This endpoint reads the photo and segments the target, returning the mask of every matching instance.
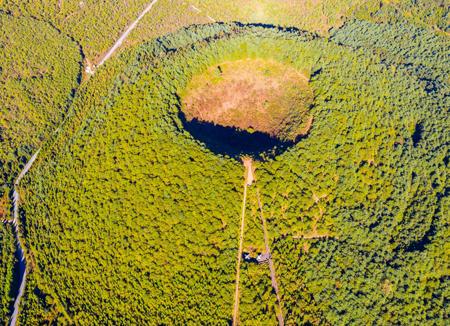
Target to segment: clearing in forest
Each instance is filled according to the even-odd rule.
[[[283,140],[294,140],[298,137],[306,134],[310,126],[311,117],[308,110],[314,94],[308,84],[308,77],[292,67],[273,60],[255,59],[244,59],[246,60],[227,61],[209,68],[204,72],[193,77],[182,96],[182,109],[188,121],[195,119],[227,127],[232,127],[250,132],[258,131]]]

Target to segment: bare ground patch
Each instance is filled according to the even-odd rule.
[[[272,60],[252,59],[242,60],[227,62],[211,67],[203,73],[196,76],[192,79],[182,97],[182,109],[188,121],[195,119],[220,125],[250,131],[260,131],[284,140],[294,140],[298,137],[307,133],[312,123],[312,117],[307,110],[313,98],[313,93],[308,84],[308,78],[299,71],[291,67]]]

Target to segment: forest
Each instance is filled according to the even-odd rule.
[[[81,60],[80,50],[74,42],[47,24],[30,18],[16,18],[6,15],[0,14],[0,54],[2,58],[0,72],[0,100],[2,104],[0,110],[0,199],[0,220],[7,218],[7,196],[13,182],[19,171],[34,152],[51,134],[62,119],[80,80]]]
[[[273,61],[308,76],[308,115],[314,118],[308,132],[275,156],[254,155],[258,185],[248,187],[244,252],[263,252],[264,244],[258,208],[258,188],[267,221],[286,325],[367,324],[444,325],[449,317],[450,274],[448,165],[449,161],[449,10],[445,0],[339,1],[201,1],[158,1],[152,15],[145,17],[118,54],[89,77],[82,69],[98,62],[123,29],[149,3],[145,1],[60,1],[56,2],[4,0],[0,5],[0,99],[2,106],[0,113],[0,220],[10,220],[12,187],[19,170],[39,147],[40,156],[21,184],[20,231],[24,241],[29,274],[20,312],[20,324],[191,324],[231,324],[244,169],[239,157],[217,152],[187,129],[180,114],[190,83],[224,63]],[[276,306],[268,265],[242,262],[239,321],[243,324],[277,325]],[[8,323],[14,293],[15,243],[12,224],[0,223],[0,321]]]
[[[24,190],[24,228],[33,268],[22,317],[30,324],[43,320],[82,324],[95,317],[99,324],[109,321],[120,324],[131,318],[141,323],[157,320],[163,323],[226,323],[230,320],[242,173],[238,160],[214,154],[184,130],[178,116],[179,95],[193,76],[224,60],[251,58],[273,59],[310,72],[315,97],[311,112],[316,120],[309,136],[275,159],[258,163],[257,169],[280,281],[286,320],[291,323],[419,323],[428,320],[443,321],[448,312],[445,299],[446,259],[442,248],[447,231],[445,215],[447,205],[446,184],[448,83],[438,76],[447,76],[446,48],[435,46],[443,54],[428,65],[426,50],[397,51],[370,39],[370,32],[384,27],[354,21],[327,40],[305,32],[232,24],[217,24],[188,28],[123,54],[83,87],[73,105],[71,117],[28,178]],[[275,309],[266,267],[243,266],[243,288],[240,322],[274,323]],[[250,193],[249,219],[244,246],[259,248],[262,242],[253,190]],[[441,38],[424,32],[416,43],[443,42]],[[428,78],[438,85],[430,90]]]
[[[0,223],[0,295],[0,321],[7,321],[9,315],[12,302],[11,289],[13,285],[13,272],[15,264],[15,244],[11,225]]]
[[[274,24],[288,27],[293,26],[301,29],[313,31],[327,36],[333,28],[339,28],[349,19],[354,17],[368,21],[387,22],[406,20],[415,25],[432,28],[443,33],[448,32],[448,2],[444,0],[299,0],[280,1],[276,0],[233,0],[220,2],[213,0],[161,0],[156,3],[152,15],[145,17],[126,42],[125,47],[130,47],[143,41],[173,32],[183,27],[195,24],[210,23],[212,19],[224,22],[234,22]],[[149,2],[145,0],[124,1],[63,0],[59,1],[39,0],[28,1],[14,0],[3,0],[0,4],[0,10],[15,17],[21,16],[34,18],[47,22],[64,33],[71,36],[83,49],[84,54],[91,64],[96,64],[117,38],[122,30]]]

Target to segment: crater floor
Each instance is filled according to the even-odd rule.
[[[289,66],[272,60],[254,59],[243,59],[245,60],[228,61],[212,66],[202,73],[193,77],[182,96],[182,109],[187,121],[197,120],[225,127],[231,127],[251,133],[257,131],[284,141],[293,141],[299,136],[305,135],[308,131],[312,122],[312,117],[307,112],[314,95],[308,84],[308,77],[303,73]]]

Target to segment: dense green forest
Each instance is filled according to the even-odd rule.
[[[53,247],[55,223],[50,219],[48,239],[31,245],[34,260],[45,270],[53,269],[61,278],[57,286],[44,275],[35,274],[44,293],[58,293],[50,300],[58,312],[66,308],[67,316],[56,316],[82,322],[88,320],[94,315],[98,315],[99,324],[107,321],[118,322],[134,318],[139,321],[158,319],[170,323],[179,320],[214,320],[214,314],[227,317],[232,303],[226,303],[233,289],[233,252],[236,221],[232,217],[239,212],[240,193],[232,190],[240,186],[240,166],[209,154],[197,144],[197,150],[186,148],[176,135],[165,135],[168,130],[175,131],[175,126],[162,116],[166,109],[174,111],[177,107],[170,108],[170,103],[161,103],[160,89],[147,86],[159,82],[157,74],[147,74],[147,80],[136,83],[136,74],[141,74],[148,69],[163,69],[165,66],[145,67],[148,61],[143,50],[130,62],[127,73],[118,73],[116,84],[124,83],[105,100],[101,94],[95,97],[104,104],[94,103],[90,93],[101,90],[106,80],[97,74],[80,94],[86,101],[75,102],[86,112],[88,102],[93,110],[81,129],[66,128],[73,132],[70,150],[48,156],[53,162],[64,162],[69,151],[83,155],[80,159],[74,157],[72,163],[78,165],[78,176],[74,179],[61,176],[60,181],[77,184],[82,180],[93,192],[67,184],[64,188],[79,193],[65,196],[73,198],[72,209],[77,210],[80,204],[85,204],[86,214],[97,209],[89,199],[103,193],[106,207],[92,218],[93,227],[85,226],[85,241],[77,234],[84,217],[66,219],[57,206],[48,206],[55,213],[67,235],[55,248],[60,248],[52,254],[38,255],[40,245]],[[91,232],[100,232],[99,238],[103,232],[112,232],[101,251],[111,250],[108,255],[115,256],[119,251],[128,262],[122,268],[109,264],[105,274],[111,276],[109,289],[98,290],[98,274],[91,269],[97,269],[96,257],[89,263],[75,258],[67,261],[75,273],[68,278],[63,272],[67,269],[53,264],[65,256],[64,251],[89,251],[100,244]],[[52,312],[35,313],[39,298],[33,299],[33,291],[26,300],[24,315],[30,323],[39,318],[51,318]],[[100,143],[92,143],[92,150],[101,150],[97,154],[85,156],[77,148],[89,140],[97,139]],[[74,305],[60,308],[67,298],[74,302],[89,300],[90,311]],[[59,201],[60,189],[45,185],[45,190],[52,191],[43,197]],[[135,271],[136,280],[122,281],[130,277],[129,264],[134,264],[137,258],[142,263]],[[107,153],[113,154],[109,146],[117,147],[118,152],[103,161],[105,165],[97,165],[100,156]],[[204,307],[193,315],[183,314],[186,308],[183,304]],[[95,304],[104,295],[117,297],[116,301],[106,301],[104,308]],[[132,300],[131,295],[136,284],[147,289]],[[148,94],[142,99],[129,97],[137,87],[142,88],[141,94]],[[99,172],[111,181],[108,185],[98,183],[96,176]],[[118,223],[129,230],[125,233],[113,231]],[[148,49],[153,59],[163,49]],[[210,168],[200,170],[197,161],[207,163]],[[84,170],[87,165],[101,169],[95,172]],[[135,151],[134,141],[142,141],[139,151]],[[155,111],[148,108],[161,105],[161,109]],[[141,64],[142,71],[136,67],[139,57]],[[208,239],[198,237],[202,234],[210,234]],[[144,105],[129,105],[136,100]],[[207,215],[208,223],[199,223]],[[167,305],[167,297],[172,297],[171,303]],[[197,273],[201,268],[207,268],[203,273]],[[132,139],[123,138],[124,132]],[[41,173],[48,175],[47,167]],[[111,108],[107,111],[101,110],[106,106]],[[85,160],[89,156],[92,166]],[[33,228],[25,231],[34,234]],[[127,175],[133,170],[131,180]],[[96,223],[104,220],[102,227]],[[157,304],[161,309],[151,309]],[[122,92],[130,86],[130,92]],[[209,293],[215,293],[215,297],[209,297]],[[123,205],[115,206],[124,199]],[[196,296],[188,295],[195,290]],[[188,185],[185,180],[194,180]],[[114,71],[114,65],[107,68]],[[226,304],[218,306],[217,301]],[[30,223],[41,222],[33,219]],[[65,225],[68,220],[73,225]],[[112,71],[106,71],[108,77]],[[114,138],[114,144],[108,142]],[[64,242],[66,247],[59,247]]]
[[[154,324],[228,324],[231,319],[244,168],[237,158],[215,153],[186,130],[179,111],[188,82],[224,61],[272,60],[306,73],[314,98],[308,112],[314,117],[310,133],[278,157],[256,162],[257,186],[261,192],[282,298],[282,306],[287,324],[357,324],[444,325],[449,318],[450,272],[448,167],[450,138],[449,129],[450,17],[448,0],[305,0],[158,1],[125,42],[120,55],[110,61],[90,78],[82,75],[82,65],[96,64],[125,28],[152,1],[6,0],[0,2],[0,220],[10,218],[12,181],[36,149],[44,146],[35,165],[22,184],[21,229],[30,274],[20,312],[20,324]],[[276,325],[275,300],[267,265],[241,264],[240,323],[245,324]],[[14,237],[12,225],[0,223],[0,321],[7,324],[13,298]],[[249,187],[244,251],[256,253],[264,250],[255,186]],[[210,23],[215,20],[240,23]]]
[[[145,17],[127,41],[125,45],[131,45],[175,31],[180,28],[193,24],[210,23],[211,19],[227,22],[237,21],[251,23],[277,24],[284,26],[293,26],[327,35],[332,28],[338,28],[350,18],[355,17],[366,20],[380,22],[391,22],[401,20],[406,20],[413,24],[448,33],[449,25],[448,4],[447,0],[290,0],[286,1],[270,0],[231,0],[227,1],[205,0],[159,0],[155,5],[151,15]],[[145,0],[127,1],[62,0],[58,1],[42,0],[25,1],[17,0],[3,0],[0,4],[0,10],[15,16],[33,17],[51,24],[74,39],[82,46],[87,59],[92,63],[97,63],[130,22],[135,19],[150,1]]]
[[[324,89],[316,92],[317,109],[315,125],[309,138],[299,144],[295,150],[273,163],[264,165],[266,178],[265,193],[271,204],[267,208],[273,216],[270,222],[284,236],[274,239],[286,304],[291,308],[289,319],[312,323],[325,320],[332,324],[379,324],[422,324],[432,321],[437,324],[443,324],[450,311],[445,297],[448,292],[448,221],[448,182],[447,175],[449,134],[448,129],[448,83],[436,89],[429,89],[428,81],[413,73],[409,61],[418,59],[406,51],[401,65],[391,65],[399,59],[396,46],[378,52],[378,64],[368,66],[363,70],[345,57],[337,64],[330,65],[313,79],[312,84]],[[336,38],[342,40],[367,40],[367,30],[360,28],[361,34],[356,34],[356,29],[344,29]],[[449,65],[442,61],[438,64],[446,69],[431,72],[448,76]],[[321,239],[295,239],[289,235],[302,237],[328,235]],[[422,42],[425,63],[427,49],[434,45]],[[378,48],[379,34],[375,34],[371,47]],[[325,116],[328,123],[321,128],[320,116]],[[441,53],[448,53],[448,47],[440,47]],[[353,35],[342,35],[349,30]]]
[[[15,258],[14,254],[15,250],[15,246],[14,237],[12,231],[12,226],[8,224],[0,223],[0,320],[3,324],[7,322],[10,312],[10,305],[12,304],[11,289],[13,282],[13,270],[15,262]]]
[[[442,35],[448,35],[450,31],[450,23],[449,4],[448,0],[368,0],[363,3],[353,12],[353,16],[360,19],[380,23],[392,23],[405,22],[418,27],[426,28]]]
[[[22,316],[24,324],[34,324],[44,320],[65,323],[122,323],[131,320],[141,323],[156,321],[163,324],[182,323],[225,324],[231,317],[243,169],[237,160],[215,154],[185,131],[178,115],[180,104],[179,96],[192,77],[225,60],[256,58],[275,60],[312,73],[310,85],[316,95],[311,110],[315,120],[310,134],[281,156],[258,164],[256,172],[268,221],[286,321],[301,324],[404,324],[443,323],[448,315],[448,260],[445,240],[448,235],[448,107],[448,46],[442,37],[408,25],[380,25],[353,20],[326,40],[306,32],[233,24],[216,24],[187,28],[127,52],[105,66],[80,89],[63,130],[45,148],[37,167],[26,176],[23,228],[32,267]],[[274,302],[266,265],[242,265],[241,323],[275,324]],[[262,248],[262,233],[258,219],[254,188],[250,188],[245,248]],[[417,44],[410,47],[408,32],[417,36]],[[382,43],[378,33],[386,33]]]
[[[80,80],[80,71],[81,55],[78,46],[72,41],[47,24],[30,18],[15,18],[8,15],[0,14],[0,55],[2,59],[0,70],[0,100],[1,104],[0,113],[0,198],[6,198],[11,185],[19,170],[26,162],[37,148],[48,138],[61,121]],[[7,217],[6,201],[0,200],[0,220]]]

